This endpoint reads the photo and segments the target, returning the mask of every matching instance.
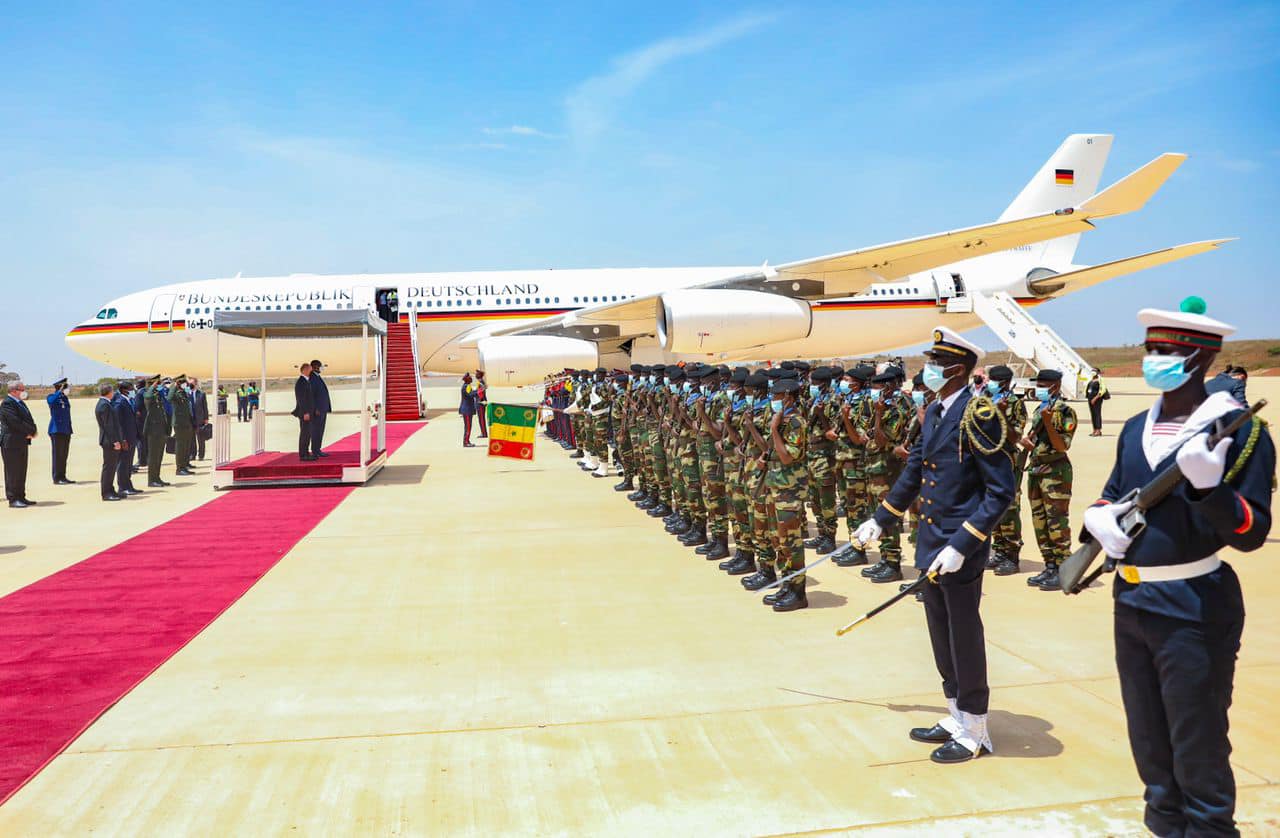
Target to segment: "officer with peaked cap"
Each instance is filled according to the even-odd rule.
[[[1133,757],[1146,790],[1145,826],[1157,835],[1234,834],[1235,784],[1229,759],[1228,716],[1244,618],[1242,590],[1234,570],[1217,555],[1225,548],[1248,552],[1263,546],[1271,527],[1272,483],[1276,466],[1274,445],[1262,421],[1256,418],[1211,449],[1207,433],[1239,416],[1242,406],[1226,393],[1206,393],[1204,377],[1233,327],[1207,316],[1204,300],[1192,296],[1176,311],[1143,309],[1137,317],[1146,330],[1143,375],[1148,385],[1162,392],[1150,409],[1127,420],[1119,436],[1115,464],[1099,500],[1085,512],[1084,526],[1110,558],[1122,561],[1114,583],[1114,628],[1117,667]],[[1176,462],[1187,482],[1145,513],[1146,528],[1132,539],[1118,525],[1130,505],[1118,501]]]
[[[69,380],[61,378],[53,383],[53,391],[46,398],[50,413],[48,432],[52,448],[52,482],[56,485],[69,485],[74,482],[66,478],[66,468],[72,431],[71,409],[67,393]]]
[[[885,528],[899,524],[915,497],[920,496],[922,517],[916,547],[916,568],[937,575],[935,582],[924,586],[924,605],[932,648],[950,713],[931,728],[915,728],[909,733],[913,740],[937,745],[930,759],[945,764],[967,761],[993,749],[987,726],[989,695],[984,634],[979,610],[990,535],[1012,500],[1014,483],[1003,418],[988,398],[974,394],[968,383],[982,350],[950,329],[935,328],[924,371],[924,383],[938,395],[926,412],[922,435],[913,445],[902,473],[871,518],[859,525],[854,537],[863,545],[879,537]]]

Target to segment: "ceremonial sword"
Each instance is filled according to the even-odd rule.
[[[937,572],[922,573],[917,579],[890,599],[855,619],[855,620],[836,630],[836,636],[842,636],[861,623],[866,621],[880,613],[920,588],[926,582],[936,583]]]

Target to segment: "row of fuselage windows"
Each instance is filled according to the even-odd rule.
[[[485,302],[477,299],[456,300],[423,300],[409,301],[405,309],[468,307],[480,306]],[[323,310],[325,306],[317,304],[236,306],[221,310],[243,311]],[[490,305],[551,305],[560,303],[560,297],[510,298],[493,300]],[[600,296],[576,296],[571,299],[576,304],[593,304],[623,301],[633,299],[635,295],[604,295]],[[875,288],[870,290],[868,296],[905,296],[918,294],[918,288]],[[211,314],[214,310],[210,307],[187,307],[185,315]],[[353,309],[353,303],[340,304],[336,308]],[[100,312],[98,317],[103,318],[104,314]]]

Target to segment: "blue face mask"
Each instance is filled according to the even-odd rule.
[[[839,392],[846,395],[850,393],[852,389],[851,382],[843,380],[839,382],[838,387]]]
[[[1166,355],[1148,355],[1144,357],[1142,366],[1144,379],[1148,385],[1163,392],[1170,392],[1178,389],[1190,380],[1192,373],[1186,369],[1186,364],[1199,350],[1190,356]]]
[[[876,389],[872,389],[868,394],[868,398],[873,402],[879,401],[881,397],[881,390]]]
[[[692,388],[692,382],[685,381],[682,386],[683,391],[686,393],[690,392]]]
[[[913,391],[912,396],[913,401],[917,407],[922,407],[925,403],[925,395],[923,392]]]
[[[999,382],[988,380],[986,383],[986,388],[989,394],[993,396],[999,395],[1001,391],[1001,386]]]
[[[1034,390],[1036,399],[1042,403],[1047,402],[1050,400],[1051,395],[1048,387],[1038,386]]]
[[[949,379],[944,373],[944,368],[937,364],[929,363],[924,366],[922,375],[925,386],[937,394],[945,385]]]
[[[810,397],[816,399],[820,393],[820,389],[818,385],[811,384],[809,387],[809,391]]]
[[[783,408],[783,403],[781,399],[772,399],[770,403],[771,407],[774,412],[781,412]]]

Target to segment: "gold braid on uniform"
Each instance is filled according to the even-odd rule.
[[[963,444],[966,439],[971,448],[985,457],[1000,452],[1013,459],[1006,447],[1008,435],[1008,424],[1003,414],[987,396],[976,396],[970,399],[960,420],[961,440],[961,457],[963,457]],[[993,421],[998,429],[997,437],[993,439],[982,426]]]
[[[1249,435],[1241,452],[1224,478],[1223,483],[1229,483],[1241,472],[1253,454],[1262,431],[1267,426],[1265,420],[1255,416],[1251,423]],[[1275,487],[1275,477],[1272,475],[1273,491]]]

